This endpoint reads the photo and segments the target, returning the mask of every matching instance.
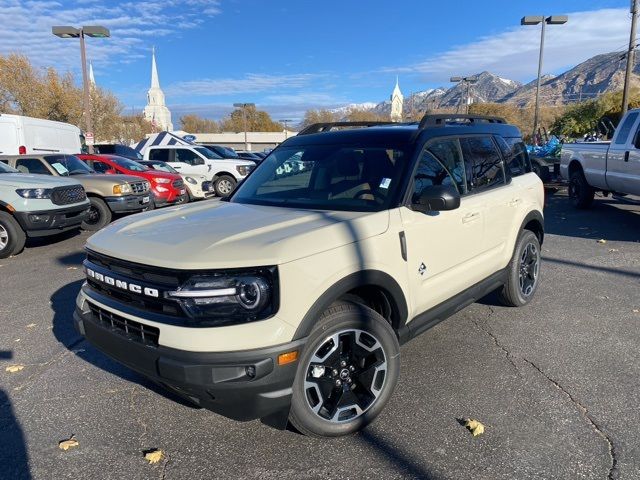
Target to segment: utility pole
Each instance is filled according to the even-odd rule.
[[[629,45],[627,55],[627,60],[623,93],[622,106],[622,112],[623,116],[627,112],[629,100],[629,93],[630,85],[635,59],[636,30],[638,11],[638,0],[632,0],[631,11],[632,18],[631,21],[631,25]]]
[[[255,107],[255,103],[234,103],[233,106],[237,108],[241,108],[242,109],[243,117],[244,139],[244,140],[245,148],[244,146],[245,151],[248,151],[247,128],[247,124],[246,109],[250,107]]]
[[[470,96],[470,91],[471,85],[478,81],[478,77],[463,77],[455,76],[450,78],[450,81],[454,83],[462,84],[466,91],[465,96],[466,107],[465,110],[465,114],[469,114]],[[458,113],[460,105],[462,102],[462,98],[461,98],[456,109],[456,113]]]

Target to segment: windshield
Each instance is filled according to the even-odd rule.
[[[274,151],[238,188],[232,198],[232,202],[300,208],[360,211],[378,211],[388,208],[395,193],[399,188],[404,168],[405,158],[404,152],[395,148],[342,146],[336,145],[311,145],[311,146],[280,148]]]
[[[211,150],[205,147],[195,147],[194,150],[198,152],[204,156],[208,159],[221,159],[221,158],[218,154]]]
[[[5,173],[20,173],[19,171],[10,167],[1,161],[0,162],[0,174]]]
[[[139,172],[143,172],[147,170],[147,168],[139,163],[132,160],[127,159],[123,157],[114,156],[110,156],[109,159],[121,167],[129,170]]]
[[[81,174],[86,174],[95,173],[85,163],[73,155],[49,155],[44,157],[45,161],[61,176],[65,176]]]
[[[155,163],[150,163],[144,164],[155,170],[167,172],[172,173],[178,173],[178,171],[166,163],[164,162],[153,162]]]

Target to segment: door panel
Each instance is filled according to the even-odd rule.
[[[640,149],[636,148],[636,145],[640,145],[640,126],[633,128],[639,116],[637,112],[630,112],[620,126],[610,147],[607,155],[606,168],[606,182],[609,189],[616,192],[640,195]]]

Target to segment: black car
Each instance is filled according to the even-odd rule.
[[[142,160],[143,158],[142,154],[136,150],[131,147],[125,145],[117,144],[99,144],[94,146],[94,153],[99,154],[105,154],[116,155],[130,159],[136,161]]]

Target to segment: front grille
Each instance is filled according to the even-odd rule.
[[[146,182],[138,182],[134,183],[130,183],[131,188],[133,192],[137,194],[144,193],[148,192],[149,188],[149,184]]]
[[[51,201],[56,205],[65,205],[83,202],[86,198],[86,194],[84,188],[80,185],[75,186],[61,187],[54,188],[51,197]]]
[[[158,328],[146,325],[120,316],[89,302],[87,302],[91,312],[93,320],[99,325],[109,329],[115,333],[142,344],[156,347],[158,346],[159,332]]]
[[[172,184],[173,187],[176,188],[181,188],[185,185],[184,184],[183,180],[179,179],[181,180],[175,180]]]

